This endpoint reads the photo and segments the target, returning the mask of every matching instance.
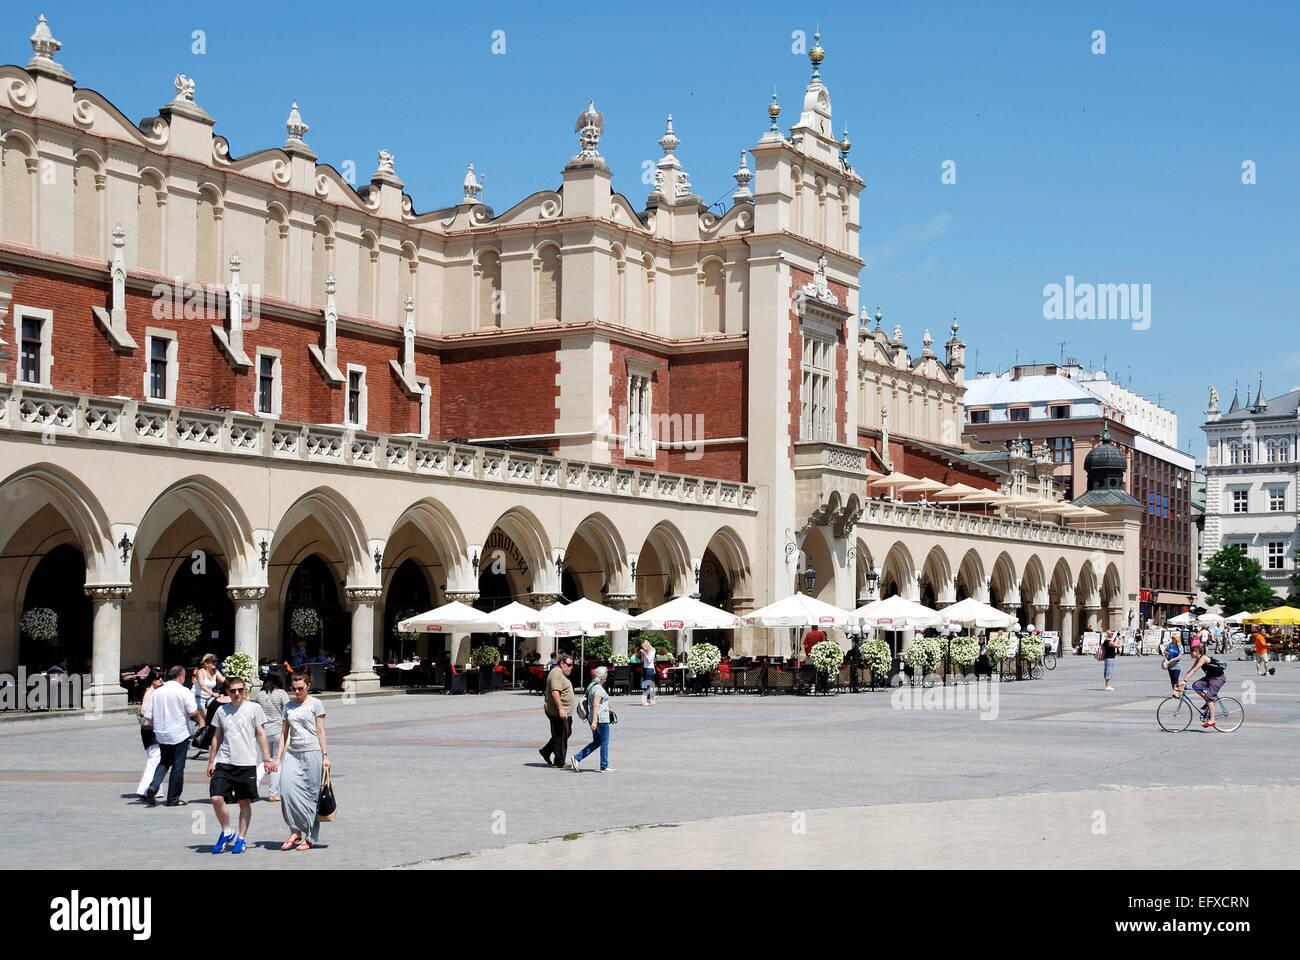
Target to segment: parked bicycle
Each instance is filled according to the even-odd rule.
[[[1165,732],[1180,732],[1187,729],[1196,716],[1204,723],[1209,717],[1208,705],[1196,706],[1185,688],[1177,688],[1176,695],[1162,699],[1156,710],[1158,723]],[[1238,699],[1230,697],[1218,696],[1214,701],[1216,705],[1214,729],[1226,733],[1235,732],[1244,721],[1244,709]]]

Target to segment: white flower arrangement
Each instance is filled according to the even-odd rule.
[[[610,665],[615,667],[628,665],[629,659],[627,655],[613,654],[610,658]]]
[[[1007,658],[1010,648],[1010,640],[1006,635],[1000,634],[989,638],[986,647],[986,654],[990,664],[995,666]]]
[[[843,661],[843,653],[838,643],[828,639],[819,642],[812,647],[808,655],[808,659],[821,673],[829,676],[837,673],[840,665]]]
[[[1025,635],[1020,638],[1020,649],[1021,655],[1026,662],[1033,663],[1037,662],[1043,658],[1045,649],[1044,641],[1039,637],[1031,635]]]
[[[871,670],[873,682],[883,682],[888,674],[893,662],[893,655],[888,643],[882,639],[877,638],[865,641],[860,647],[862,660],[862,664]]]
[[[314,608],[306,607],[296,608],[291,617],[291,629],[295,636],[302,638],[314,636],[318,633],[320,626],[320,616]]]
[[[36,607],[25,611],[22,615],[20,621],[20,628],[30,639],[41,641],[52,641],[58,638],[58,615],[54,610],[44,607]]]
[[[979,645],[975,638],[968,636],[954,637],[951,643],[950,654],[951,662],[960,667],[967,668],[973,666],[979,655]]]
[[[258,679],[258,669],[256,663],[249,655],[242,653],[234,653],[227,657],[223,664],[223,673],[229,678],[238,678],[243,680],[250,694],[255,683]]]
[[[721,652],[714,644],[702,643],[694,646],[689,652],[687,658],[687,666],[691,676],[707,675],[716,669],[721,661]]]
[[[906,649],[905,654],[906,663],[919,675],[925,675],[937,668],[942,658],[942,649],[938,640],[934,638],[915,637]]]

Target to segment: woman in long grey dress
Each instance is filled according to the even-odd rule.
[[[280,789],[283,816],[292,833],[281,849],[309,850],[318,841],[319,823],[317,815],[323,772],[330,767],[324,725],[325,710],[320,700],[309,695],[310,674],[294,673],[291,682],[292,701],[285,707],[277,763],[282,763]]]

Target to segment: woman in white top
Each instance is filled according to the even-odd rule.
[[[309,850],[318,841],[319,821],[317,816],[323,773],[330,768],[324,725],[325,710],[320,700],[309,695],[310,674],[295,673],[291,680],[292,699],[285,708],[277,759],[281,771],[280,793],[284,820],[292,831],[288,840],[281,846],[281,850]]]
[[[140,732],[143,745],[146,751],[146,765],[136,792],[139,797],[144,797],[152,781],[153,776],[160,761],[161,751],[153,731],[152,720],[145,721],[144,713],[154,693],[164,683],[164,677],[161,669],[157,667],[147,667],[149,684],[144,691],[138,713],[140,720]]]

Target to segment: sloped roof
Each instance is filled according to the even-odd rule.
[[[1019,381],[1001,377],[968,381],[964,401],[967,406],[999,405],[1009,403],[1034,403],[1075,400],[1097,403],[1103,402],[1097,395],[1085,389],[1071,379],[1057,375],[1023,376]]]
[[[1142,507],[1141,502],[1122,490],[1110,489],[1096,489],[1087,491],[1072,501],[1076,505],[1094,507],[1101,507],[1121,505]]]
[[[1231,410],[1220,419],[1219,423],[1235,421],[1256,420],[1263,418],[1294,418],[1300,403],[1300,388],[1267,401],[1267,408],[1262,412],[1252,413],[1253,407],[1242,407]]]

